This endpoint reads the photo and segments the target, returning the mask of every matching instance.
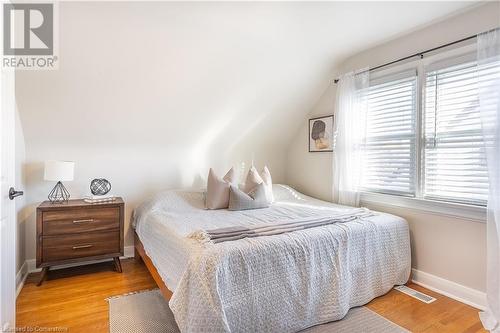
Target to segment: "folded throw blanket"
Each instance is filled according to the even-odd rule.
[[[285,233],[337,223],[343,223],[375,215],[373,212],[365,208],[358,209],[354,209],[349,212],[335,215],[317,216],[293,220],[288,222],[280,223],[264,224],[246,227],[242,226],[226,227],[209,230],[199,230],[191,233],[186,237],[202,242],[217,243],[255,237],[275,235]]]

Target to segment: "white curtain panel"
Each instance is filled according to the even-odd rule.
[[[355,206],[359,206],[359,188],[361,175],[362,147],[366,134],[366,120],[369,84],[369,70],[364,70],[358,73],[351,72],[341,76],[337,88],[337,103],[335,115],[335,133],[334,168],[333,195],[336,202],[343,205]]]
[[[488,80],[482,80],[479,86],[480,111],[486,147],[486,156],[488,165],[489,189],[487,223],[487,297],[488,309],[480,314],[484,327],[492,332],[500,332],[500,132],[500,29],[497,29],[478,35],[477,48],[478,69],[481,74],[487,74]]]

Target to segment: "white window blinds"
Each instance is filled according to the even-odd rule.
[[[361,182],[363,190],[374,192],[411,196],[415,195],[416,153],[415,149],[416,107],[416,98],[417,82],[416,71],[412,70],[371,82],[368,98],[367,125],[365,145],[363,155],[363,169]]]
[[[487,201],[488,187],[487,167],[480,119],[478,93],[478,83],[488,77],[487,70],[478,72],[476,61],[459,61],[455,59],[454,63],[428,70],[425,75],[424,130],[423,173],[423,194],[424,198],[457,202],[471,204],[485,205]]]

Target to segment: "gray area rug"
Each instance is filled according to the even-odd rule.
[[[158,289],[108,298],[109,306],[109,315],[110,333],[179,333],[179,330],[175,322],[174,317],[169,308],[168,303],[163,297]],[[397,333],[410,332],[395,324],[365,307],[358,307],[350,310],[342,320],[312,327],[300,332],[303,333],[328,333],[333,332],[337,333],[350,332],[391,333]]]

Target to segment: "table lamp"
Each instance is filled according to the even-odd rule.
[[[44,174],[44,179],[48,181],[58,181],[54,187],[49,194],[48,197],[51,203],[63,203],[68,201],[70,197],[69,193],[62,183],[62,181],[72,181],[74,176],[74,162],[70,161],[57,161],[52,160],[48,161],[45,161]]]

